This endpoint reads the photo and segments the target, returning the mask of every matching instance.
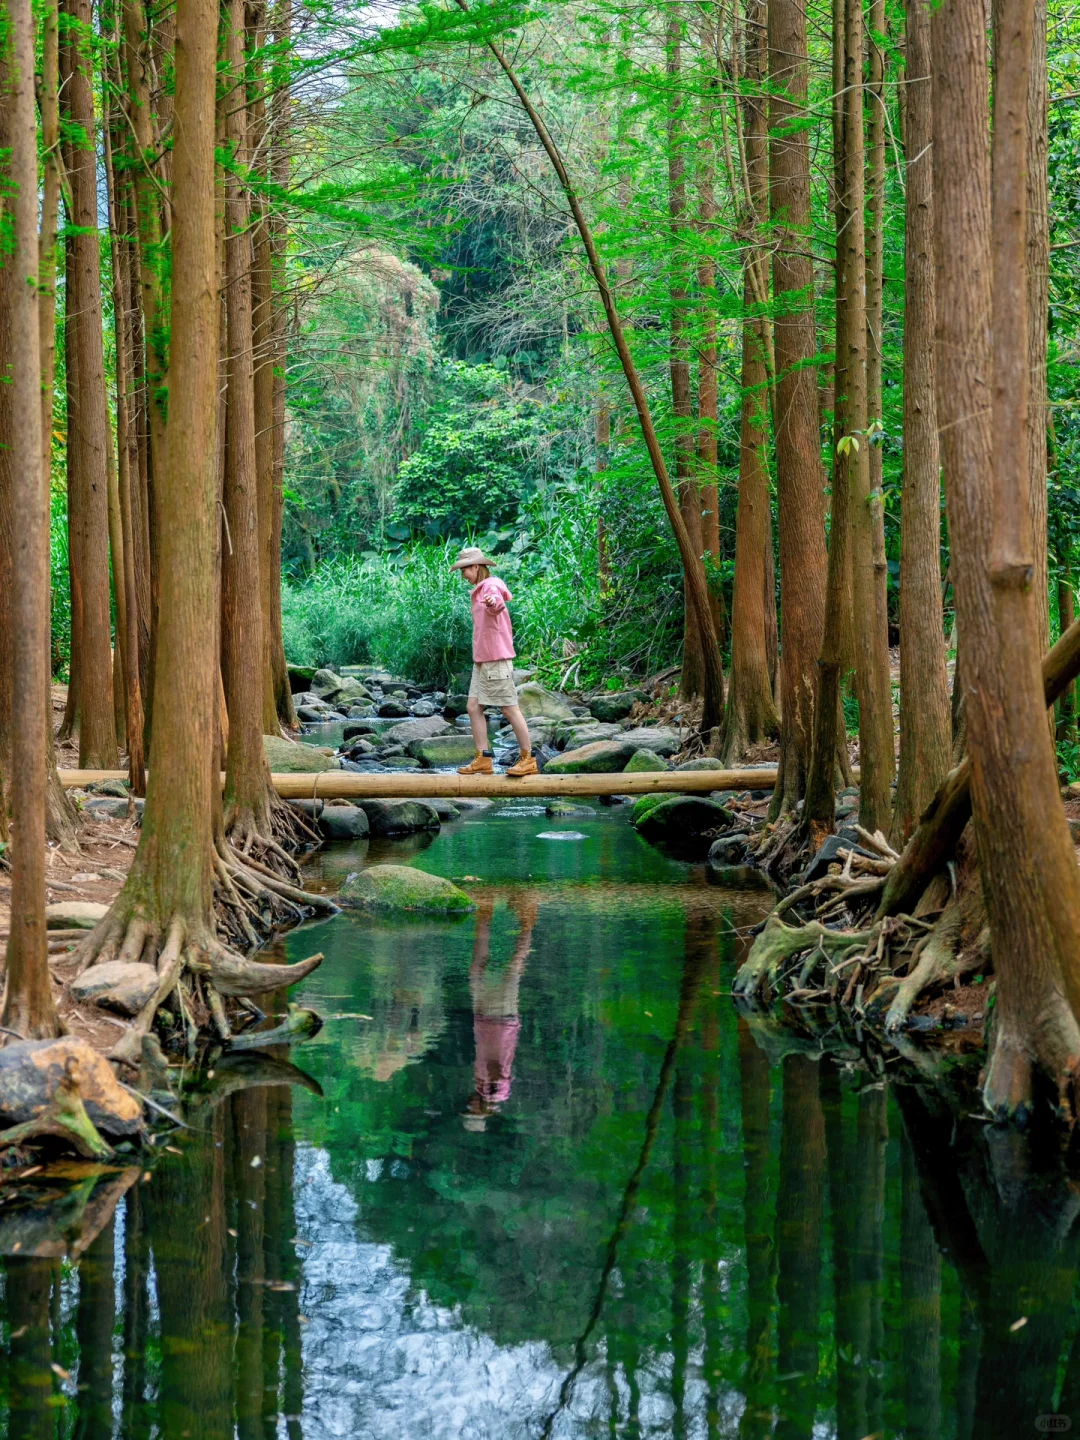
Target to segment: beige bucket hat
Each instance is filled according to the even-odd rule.
[[[461,549],[455,562],[450,566],[450,570],[460,570],[473,566],[485,566],[491,568],[498,564],[497,560],[485,556],[482,549],[478,547],[466,547]]]

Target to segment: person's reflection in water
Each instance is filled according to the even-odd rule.
[[[519,987],[531,946],[538,910],[536,898],[516,896],[510,903],[518,918],[519,930],[512,957],[504,969],[492,969],[490,962],[490,936],[494,905],[494,899],[484,899],[478,908],[470,982],[474,1020],[474,1090],[468,1101],[463,1122],[468,1131],[484,1131],[487,1121],[510,1096],[513,1064],[520,1030]]]

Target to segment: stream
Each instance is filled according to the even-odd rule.
[[[549,818],[542,808],[512,803],[465,813],[438,834],[326,848],[308,864],[309,880],[330,890],[363,864],[405,862],[458,881],[479,904],[475,914],[448,921],[345,913],[286,935],[274,948],[282,959],[323,951],[325,962],[295,996],[330,1018],[318,1036],[288,1053],[229,1062],[149,1162],[52,1170],[0,1209],[3,1264],[0,1433],[13,1437],[342,1437],[477,1440],[590,1437],[905,1437],[945,1440],[1060,1432],[1080,1407],[1080,1346],[1074,1290],[1080,1193],[1057,1161],[1036,1167],[1018,1137],[958,1122],[919,1084],[890,1084],[844,1050],[798,1045],[768,1021],[739,1016],[729,995],[731,978],[770,894],[712,885],[704,867],[654,849],[634,832],[625,806]]]

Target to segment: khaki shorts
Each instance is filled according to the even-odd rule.
[[[518,705],[518,696],[513,680],[513,661],[508,659],[474,663],[468,698],[476,698],[482,706],[504,707]]]

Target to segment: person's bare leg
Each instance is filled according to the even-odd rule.
[[[502,713],[509,722],[516,738],[522,755],[530,754],[532,750],[532,743],[527,724],[519,705],[502,707]]]
[[[469,698],[467,705],[467,712],[469,717],[473,739],[477,753],[481,754],[486,750],[490,749],[490,744],[486,720],[483,707],[477,698]]]

